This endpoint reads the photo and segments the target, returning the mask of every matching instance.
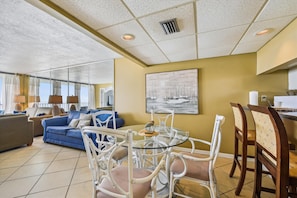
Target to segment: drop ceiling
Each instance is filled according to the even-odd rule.
[[[1,38],[0,55],[0,71],[5,69],[21,73],[31,73],[48,70],[52,68],[65,68],[70,65],[78,65],[91,63],[98,64],[124,56],[144,66],[191,60],[224,56],[256,52],[297,17],[297,0],[291,0],[161,0],[40,0],[29,0],[25,1],[19,0],[1,0],[0,5],[2,10],[0,14],[0,34]],[[176,18],[180,31],[172,34],[165,34],[159,22]],[[134,34],[135,40],[127,41],[120,39],[124,33]],[[258,36],[254,34],[266,28],[272,29],[268,34]],[[94,71],[89,68],[89,73],[96,73],[99,69]]]

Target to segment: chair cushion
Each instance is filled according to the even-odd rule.
[[[117,184],[126,191],[128,191],[128,170],[126,166],[118,166],[112,170],[112,176]],[[133,197],[140,198],[144,198],[150,190],[150,187],[151,181],[149,181],[144,183],[138,184],[133,184]],[[150,175],[151,173],[149,170],[137,168],[133,168],[133,177],[136,178],[142,178]],[[119,193],[120,192],[116,189],[112,187],[111,183],[108,179],[104,179],[100,185],[99,184],[100,187],[113,192]],[[97,197],[104,198],[112,198],[112,196],[109,196],[101,192],[97,192]]]
[[[209,181],[209,162],[201,161],[195,161],[186,159],[187,167],[187,169],[186,176],[202,180],[207,181]],[[172,163],[170,168],[173,173],[181,173],[184,169],[183,163],[182,162],[180,158],[175,158],[173,162]],[[184,152],[182,152],[183,154],[188,155],[193,157],[204,158],[206,158],[199,154],[195,154]]]
[[[128,156],[128,149],[125,147],[122,147],[118,148],[115,152],[113,156],[113,159],[117,161],[120,160],[121,160],[127,156]]]
[[[295,151],[289,151],[289,175],[290,177],[294,177],[296,181],[297,177],[297,152]]]

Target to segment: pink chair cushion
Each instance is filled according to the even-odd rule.
[[[120,187],[126,191],[128,191],[128,171],[127,167],[123,166],[115,167],[112,171],[112,175],[116,182]],[[150,190],[151,188],[151,181],[149,181],[144,183],[138,184],[133,184],[133,197],[136,198],[144,198]],[[151,174],[149,170],[137,168],[133,168],[133,177],[136,178],[142,178],[147,176]],[[116,189],[112,187],[111,183],[108,179],[104,179],[100,185],[99,186],[107,190],[113,192],[118,193],[120,192]],[[97,197],[104,198],[112,198],[112,197],[101,192],[97,192]]]
[[[189,160],[186,159],[187,167],[186,177],[187,176],[192,178],[201,179],[199,180],[209,181],[209,169],[208,171],[209,166],[209,162],[205,162]],[[170,168],[173,173],[180,173],[184,170],[184,166],[180,158],[175,158]],[[203,155],[195,154],[194,154],[183,152],[183,154],[195,157],[203,158]]]

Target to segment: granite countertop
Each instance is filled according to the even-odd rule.
[[[297,121],[297,112],[296,111],[294,112],[279,112],[279,115],[283,118],[284,118]]]

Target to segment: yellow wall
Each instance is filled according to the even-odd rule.
[[[98,108],[96,107],[101,107],[100,102],[101,104],[100,95],[100,88],[114,87],[113,86],[113,84],[111,83],[107,83],[109,84],[96,84],[95,87],[95,107]]]
[[[115,60],[115,110],[118,111],[119,115],[125,119],[126,125],[146,123],[149,119],[149,114],[145,113],[145,73],[151,73],[194,68],[198,68],[199,82],[199,115],[176,115],[174,125],[176,127],[190,132],[190,136],[206,139],[210,140],[215,114],[221,114],[226,117],[226,121],[223,127],[223,135],[221,152],[226,153],[233,153],[233,124],[234,126],[233,117],[229,103],[231,102],[238,102],[244,105],[248,104],[248,93],[252,90],[259,90],[259,95],[263,94],[267,95],[270,100],[276,95],[285,94],[288,84],[287,71],[283,70],[270,74],[256,75],[256,53],[250,54],[232,56],[198,60],[160,65],[144,68],[124,58]],[[184,146],[189,147],[188,143]]]
[[[297,46],[296,48],[297,42],[297,19],[295,19],[292,23],[279,34],[269,42],[261,49],[257,52],[258,59],[257,60],[257,74],[260,74],[264,72],[276,69],[279,67],[283,67],[287,68],[292,66],[290,62],[290,61],[295,63],[293,63],[293,65],[297,65]],[[285,63],[289,62],[288,64]]]

